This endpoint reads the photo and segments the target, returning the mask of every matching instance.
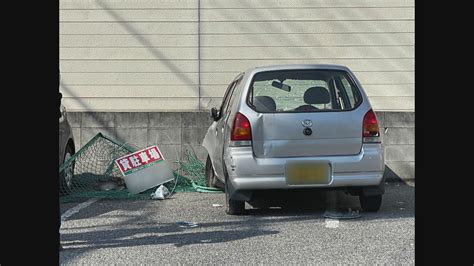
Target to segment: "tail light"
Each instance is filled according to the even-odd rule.
[[[369,143],[372,142],[380,142],[380,135],[379,128],[376,116],[372,109],[370,109],[365,115],[363,121],[363,142]]]
[[[252,139],[251,128],[250,123],[246,116],[245,116],[239,112],[235,116],[231,132],[231,140],[234,141],[251,141]]]

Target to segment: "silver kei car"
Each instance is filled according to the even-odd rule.
[[[384,188],[384,154],[377,119],[369,101],[360,83],[355,76],[347,67],[334,65],[280,65],[254,68],[241,73],[231,82],[226,91],[220,109],[212,108],[211,115],[214,120],[203,140],[203,146],[207,149],[206,176],[209,186],[224,187],[226,198],[226,213],[231,214],[242,214],[245,210],[245,202],[252,204],[256,193],[267,190],[281,190],[281,194],[288,190],[301,189],[342,189],[354,196],[358,194],[362,210],[367,211],[378,211],[381,205]]]

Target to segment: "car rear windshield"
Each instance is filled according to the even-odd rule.
[[[248,102],[249,106],[258,112],[270,113],[279,112],[305,112],[338,111],[351,110],[355,108],[363,101],[359,90],[347,72],[336,70],[280,70],[278,71],[266,71],[255,74],[251,83],[248,98]]]

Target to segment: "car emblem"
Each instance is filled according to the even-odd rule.
[[[311,127],[313,123],[312,122],[311,120],[307,119],[306,119],[302,121],[302,125],[305,127]]]

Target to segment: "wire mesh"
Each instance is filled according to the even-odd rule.
[[[138,194],[131,194],[127,189],[121,173],[114,161],[115,159],[138,150],[139,149],[108,137],[99,132],[76,153],[64,162],[59,168],[60,184],[60,203],[71,202],[96,197],[111,199],[149,199],[151,194],[157,188],[155,187]],[[178,157],[173,163],[177,164],[177,170],[174,172],[175,178],[171,181],[164,184],[172,193],[176,192],[191,191],[199,191],[199,187],[205,187],[205,166],[197,157],[195,153],[192,149],[186,149],[184,153],[184,160],[180,161]]]

